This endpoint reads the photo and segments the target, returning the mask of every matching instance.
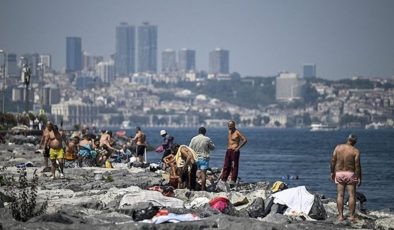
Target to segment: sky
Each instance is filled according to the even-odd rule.
[[[20,55],[26,53],[52,53],[53,68],[63,70],[65,66],[65,52],[66,36],[77,36],[82,38],[82,46],[89,54],[104,56],[107,60],[115,51],[115,28],[122,22],[137,26],[147,21],[158,26],[158,63],[161,63],[161,51],[168,48],[176,50],[187,48],[196,50],[196,66],[198,70],[208,70],[209,52],[217,48],[230,50],[230,72],[237,72],[244,76],[271,76],[283,71],[287,71],[302,74],[302,64],[315,63],[318,77],[334,80],[358,76],[390,78],[394,76],[394,1],[390,0],[230,0],[33,0],[0,0],[0,49]]]

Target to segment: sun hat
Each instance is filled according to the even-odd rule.
[[[161,136],[166,135],[168,133],[164,130],[161,130],[160,133]]]

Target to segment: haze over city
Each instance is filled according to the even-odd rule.
[[[19,54],[36,52],[51,54],[54,69],[65,70],[65,40],[68,35],[82,37],[82,49],[93,55],[101,55],[108,59],[115,51],[115,27],[122,22],[137,26],[146,21],[158,26],[158,53],[168,48],[176,50],[187,48],[196,50],[196,69],[201,70],[208,70],[209,51],[222,47],[230,51],[230,72],[238,72],[243,76],[271,76],[285,70],[302,74],[302,64],[309,63],[317,64],[317,77],[332,79],[349,78],[355,76],[380,77],[386,78],[394,76],[394,26],[393,1],[304,1],[242,1],[238,0],[224,1],[186,1],[180,0],[158,1],[145,0],[141,1],[96,1],[92,0],[80,1],[75,0],[61,1],[39,0],[35,1],[3,0],[0,4],[0,47],[6,51]]]

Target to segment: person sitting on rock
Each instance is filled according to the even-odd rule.
[[[79,167],[82,167],[82,162],[83,162],[88,159],[93,159],[92,151],[93,147],[93,143],[89,136],[90,135],[84,135],[79,143],[79,147],[78,162]]]
[[[69,141],[66,147],[65,160],[69,161],[73,161],[77,159],[78,155],[79,147],[79,137],[76,136],[72,138],[70,142]]]

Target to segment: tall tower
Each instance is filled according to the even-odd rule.
[[[223,49],[217,48],[209,53],[209,73],[214,74],[229,74],[229,51]]]
[[[126,76],[135,72],[135,37],[136,39],[135,31],[135,27],[131,26],[126,23],[120,23],[120,25],[116,27],[116,49],[115,60],[116,76]]]
[[[316,78],[316,65],[314,64],[304,64],[303,67],[303,78]]]
[[[79,37],[67,37],[66,40],[66,72],[73,72],[82,70],[82,39]]]
[[[167,72],[172,72],[176,71],[176,53],[174,50],[170,49],[164,49],[166,50],[162,51],[162,69],[161,67],[162,72],[164,72],[169,73]]]
[[[286,73],[281,73],[276,79],[276,100],[281,101],[287,101],[300,100],[304,97],[302,97],[304,82],[303,80],[299,79],[296,73],[290,73],[284,72]]]
[[[186,72],[197,69],[196,68],[196,54],[195,50],[188,49],[184,48],[179,51],[179,62],[178,60],[179,70],[182,71]]]
[[[152,25],[145,21],[141,26],[138,26],[138,72],[152,72],[157,73],[157,58],[158,30],[156,25]]]

